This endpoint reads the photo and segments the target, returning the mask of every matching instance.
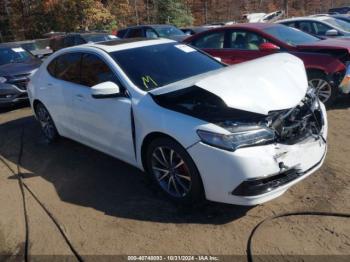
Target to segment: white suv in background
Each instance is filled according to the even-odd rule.
[[[132,40],[128,39],[90,44],[60,50],[48,58],[32,78],[28,88],[32,107],[47,139],[52,141],[61,136],[73,139],[133,165],[147,172],[169,197],[183,203],[192,203],[204,198],[215,201],[243,205],[255,205],[278,197],[290,187],[308,176],[322,165],[326,152],[327,121],[325,107],[308,87],[303,61],[289,54],[277,54],[234,66],[226,66],[213,58],[189,46],[170,40],[161,39],[151,40]]]

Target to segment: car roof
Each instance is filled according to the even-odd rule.
[[[22,47],[16,42],[8,42],[4,43],[0,43],[0,48],[11,48]]]
[[[155,39],[141,38],[129,38],[127,39],[118,39],[114,40],[95,43],[89,43],[82,46],[86,46],[94,48],[97,48],[109,53],[110,52],[111,52],[130,49],[135,48],[146,46],[150,46],[154,45],[170,43],[176,43],[176,41],[168,39],[159,38]]]
[[[124,28],[119,30],[119,31],[131,29],[141,28],[148,27],[158,28],[165,27],[175,27],[174,25],[168,24],[145,24],[143,25],[137,25]]]
[[[81,36],[90,35],[108,35],[108,33],[102,32],[71,32],[73,33],[68,33],[64,36],[75,35],[83,35]]]
[[[241,23],[239,24],[227,25],[220,27],[216,27],[211,30],[215,30],[223,28],[235,28],[252,29],[257,29],[261,30],[263,29],[272,27],[277,26],[283,26],[281,25],[280,25],[272,23]]]
[[[311,21],[323,21],[328,22],[324,20],[335,19],[337,19],[331,16],[325,15],[321,15],[323,16],[316,16],[300,17],[291,18],[282,20],[280,20],[276,23],[290,22],[297,21],[304,21],[302,20]]]

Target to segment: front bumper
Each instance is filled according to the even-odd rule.
[[[273,199],[283,194],[287,189],[313,173],[322,165],[326,155],[327,145],[325,141],[321,138],[317,139],[310,137],[303,141],[293,145],[275,144],[244,148],[239,149],[234,152],[225,151],[199,142],[187,150],[193,159],[201,175],[205,192],[206,198],[213,201],[241,205],[257,205]],[[298,170],[298,175],[289,177],[278,184],[275,184],[266,191],[255,191],[255,194],[251,189],[249,194],[245,194],[237,190],[241,185],[250,181],[267,179],[279,176],[288,170]],[[322,105],[325,122],[322,132],[324,140],[327,136],[327,121],[324,107]]]
[[[28,98],[27,91],[19,88],[16,85],[8,83],[2,83],[4,84],[0,84],[0,106],[8,106],[19,103],[24,101],[28,101]]]

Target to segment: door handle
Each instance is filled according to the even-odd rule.
[[[52,87],[54,85],[51,83],[47,83],[47,86]]]

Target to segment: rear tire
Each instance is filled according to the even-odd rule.
[[[321,72],[311,71],[312,72],[308,72],[309,86],[316,89],[316,93],[321,101],[325,104],[326,107],[330,107],[335,101],[338,95],[338,87],[331,84],[329,80],[325,74]]]
[[[157,138],[151,142],[146,151],[146,169],[154,181],[167,197],[178,203],[186,205],[192,205],[201,202],[204,198],[202,181],[198,171],[192,159],[185,149],[178,143],[172,139],[165,137]]]
[[[43,104],[39,102],[35,106],[35,113],[38,120],[41,126],[44,135],[50,144],[51,143],[55,141],[59,138],[59,135],[55,125],[51,116],[46,108]]]

